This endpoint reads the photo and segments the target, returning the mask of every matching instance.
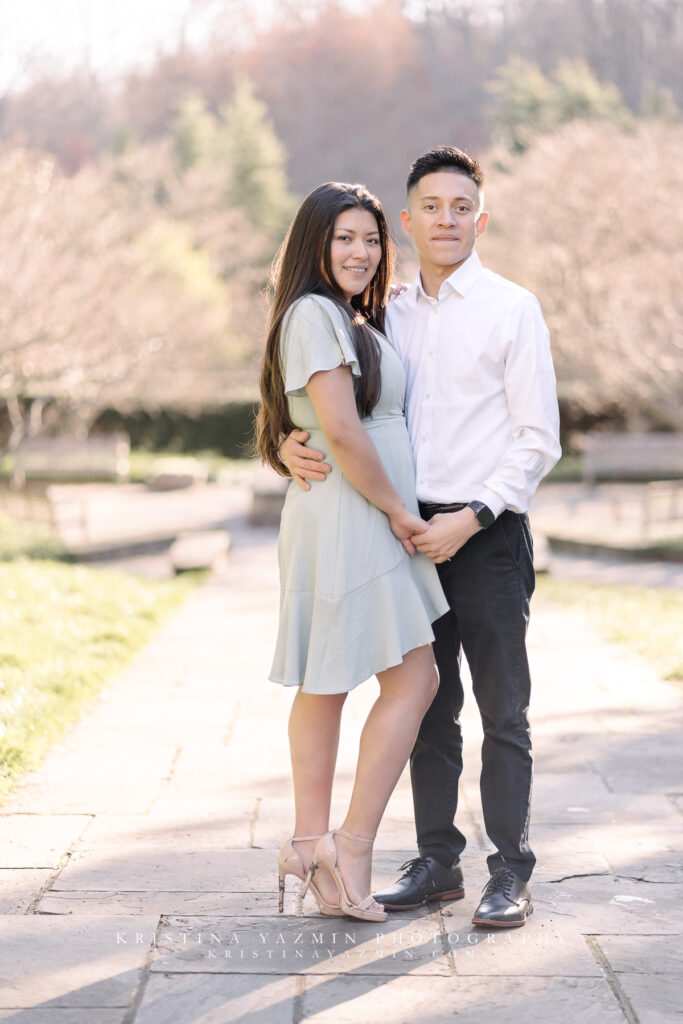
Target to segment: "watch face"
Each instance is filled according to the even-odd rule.
[[[485,529],[491,526],[495,521],[495,517],[492,511],[483,503],[478,501],[474,501],[468,504],[473,510],[476,518],[482,528]]]

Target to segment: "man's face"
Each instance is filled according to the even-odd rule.
[[[422,266],[447,267],[454,269],[472,253],[477,237],[484,231],[489,215],[480,211],[481,199],[477,184],[468,176],[458,172],[443,170],[424,176],[413,188],[409,196],[408,208],[401,213],[402,227],[414,241]]]

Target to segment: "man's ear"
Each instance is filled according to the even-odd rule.
[[[404,231],[407,235],[412,236],[411,215],[409,209],[403,209],[401,212],[401,221],[402,227]]]
[[[489,216],[488,212],[482,212],[477,220],[475,227],[476,233],[476,238],[483,234],[486,229],[488,222]]]

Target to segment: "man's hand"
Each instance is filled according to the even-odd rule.
[[[417,549],[437,564],[443,563],[449,559],[476,533],[481,529],[472,509],[467,507],[456,512],[436,514],[429,522],[426,532],[414,535],[410,538]]]
[[[294,481],[304,490],[310,490],[310,485],[306,480],[324,481],[331,468],[325,461],[324,453],[314,449],[309,449],[304,445],[311,435],[305,431],[294,428],[280,446],[280,456],[290,473]]]
[[[404,283],[400,283],[396,284],[391,284],[389,290],[388,297],[387,301],[390,302],[394,299],[398,297],[404,292],[408,289],[409,285]]]

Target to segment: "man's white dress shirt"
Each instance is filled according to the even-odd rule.
[[[538,484],[560,457],[559,416],[548,333],[538,301],[529,291],[484,268],[474,251],[441,285],[437,299],[425,294],[419,276],[406,292],[389,303],[386,315],[386,333],[403,361],[407,379],[406,416],[416,462],[416,487],[419,500],[436,503],[483,501],[497,517],[505,508],[525,513]]]

